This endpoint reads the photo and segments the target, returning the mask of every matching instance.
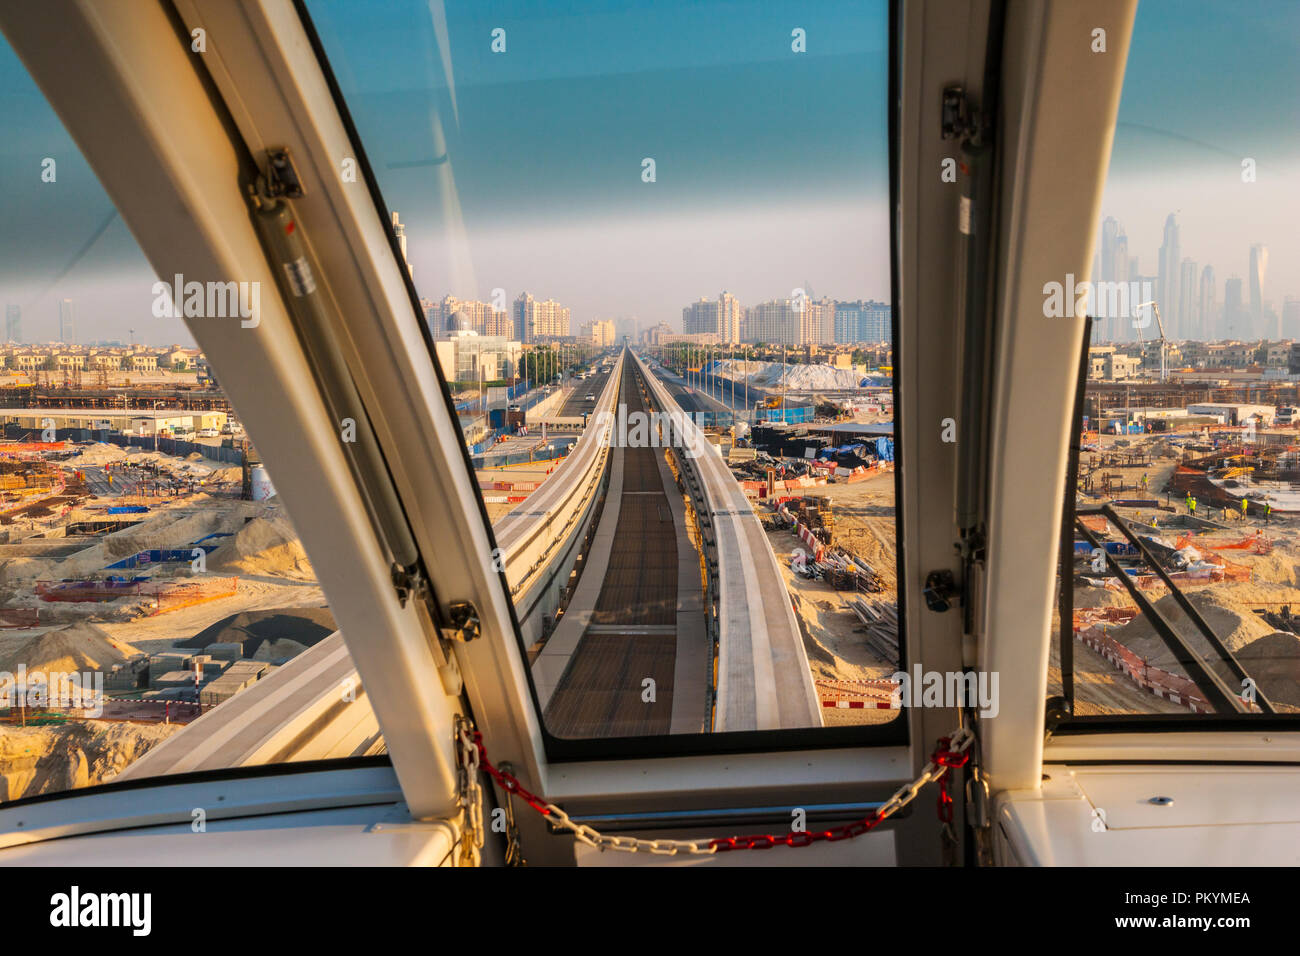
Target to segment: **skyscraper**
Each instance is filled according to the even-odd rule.
[[[1268,338],[1278,338],[1277,329],[1264,329],[1264,307],[1262,295],[1262,289],[1267,268],[1268,253],[1265,245],[1256,243],[1251,245],[1250,252],[1249,290],[1250,302],[1250,315],[1252,326],[1252,335]]]
[[[1095,266],[1093,282],[1128,283],[1130,275],[1130,258],[1128,254],[1128,241],[1122,225],[1112,217],[1107,217],[1102,223],[1100,247]],[[1105,341],[1119,341],[1131,334],[1129,319],[1123,315],[1110,315],[1103,322],[1103,327],[1099,329],[1098,339]]]
[[[721,343],[735,343],[740,341],[741,306],[737,298],[724,290],[716,300],[702,298],[683,309],[683,331],[688,334],[717,334]]]
[[[73,304],[70,298],[60,300],[59,309],[59,340],[65,344],[75,344],[76,340],[73,313]]]
[[[21,306],[14,304],[9,304],[6,308],[6,342],[15,343],[22,341],[21,318]]]
[[[1156,298],[1168,330],[1177,336],[1180,323],[1180,299],[1181,259],[1179,245],[1179,229],[1175,214],[1170,213],[1165,222],[1163,243],[1160,249],[1157,275]]]
[[[1218,338],[1219,324],[1215,278],[1213,267],[1208,265],[1201,271],[1198,310],[1200,314],[1201,336],[1205,341],[1212,341]]]
[[[524,292],[514,301],[514,329],[516,338],[522,342],[534,342],[551,337],[564,337],[570,335],[571,310],[552,300],[538,301],[531,294]]]
[[[1251,337],[1247,327],[1249,318],[1243,306],[1243,279],[1233,276],[1226,281],[1223,311],[1223,334],[1226,339],[1245,339]]]
[[[1300,339],[1300,298],[1292,296],[1287,296],[1284,302],[1282,314],[1282,338]]]
[[[1184,258],[1180,267],[1179,295],[1180,313],[1175,325],[1174,336],[1180,339],[1203,339],[1203,319],[1199,307],[1199,271],[1197,263],[1189,258]]]

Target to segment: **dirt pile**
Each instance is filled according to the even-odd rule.
[[[264,662],[271,662],[291,658],[307,649],[305,645],[289,639],[280,639],[264,641],[257,649],[253,656],[253,660]]]
[[[0,726],[0,802],[94,785],[107,781],[149,750],[185,726],[177,724],[135,724],[94,721],[81,721],[60,726],[26,727]]]
[[[177,642],[176,647],[202,649],[214,643],[241,643],[245,657],[261,660],[271,660],[292,656],[330,636],[338,628],[328,607],[297,607],[248,611],[235,614],[207,627],[189,639]]]
[[[1286,632],[1276,632],[1257,639],[1236,652],[1234,656],[1273,704],[1294,710],[1300,710],[1300,636]]]
[[[17,672],[20,664],[25,666],[28,671],[69,672],[104,671],[124,660],[126,655],[102,629],[88,622],[79,622],[63,629],[45,632],[29,639],[0,659],[0,671]]]
[[[209,556],[207,563],[209,570],[232,574],[259,575],[306,581],[316,580],[314,571],[292,527],[286,518],[277,515],[269,518],[253,518]]]
[[[1185,595],[1229,651],[1234,653],[1257,639],[1273,633],[1273,629],[1256,614],[1248,604],[1239,603],[1214,590],[1207,589]],[[1172,652],[1167,648],[1151,623],[1144,615],[1140,615],[1113,633],[1114,638],[1151,664],[1174,673],[1182,673]],[[1217,654],[1178,606],[1173,595],[1166,595],[1154,604],[1157,609],[1198,654],[1208,661],[1217,660]]]

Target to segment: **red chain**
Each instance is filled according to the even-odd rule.
[[[778,846],[801,847],[820,842],[835,842],[860,836],[872,830],[887,818],[876,815],[823,831],[801,831],[780,835],[756,835],[715,839],[709,842],[718,852],[747,849],[767,849]],[[504,790],[517,795],[543,816],[551,816],[551,810],[545,801],[525,788],[513,774],[503,772],[489,762],[481,731],[474,730],[472,738],[479,752],[481,765]],[[930,761],[945,769],[960,769],[969,761],[969,754],[950,750],[951,737],[939,738],[937,748]],[[938,804],[939,819],[946,823],[951,822],[954,802],[947,789],[947,772],[937,778],[940,789]]]

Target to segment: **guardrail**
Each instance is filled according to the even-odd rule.
[[[118,779],[129,779],[185,770],[202,770],[264,762],[291,742],[300,749],[287,759],[319,759],[382,751],[383,743],[376,720],[340,632],[302,652],[290,662],[185,728],[183,744],[174,736],[127,768]],[[530,498],[498,521],[498,544],[504,554],[507,578],[525,636],[541,631],[542,597],[567,581],[567,573],[556,582],[578,542],[605,475],[611,424],[598,425],[594,419],[574,449]],[[237,756],[195,760],[193,754],[215,736],[248,743]],[[620,373],[614,373],[600,395],[596,409],[613,409],[618,393]],[[340,687],[347,689],[352,697],[340,700]]]
[[[540,488],[524,502],[496,522],[497,540],[505,560],[506,574],[518,618],[527,638],[541,634],[541,622],[534,620],[542,598],[557,576],[557,569],[568,563],[563,557],[571,552],[579,530],[589,514],[605,476],[613,420],[604,421],[595,413],[603,410],[614,411],[621,378],[621,362],[600,393],[587,427],[572,450]]]

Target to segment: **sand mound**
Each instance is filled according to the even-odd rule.
[[[1300,636],[1286,632],[1274,632],[1251,642],[1234,654],[1238,661],[1272,703],[1300,707]]]
[[[105,553],[112,561],[147,550],[181,548],[212,532],[224,530],[222,516],[211,512],[198,511],[184,512],[173,510],[157,514],[130,528],[105,536],[102,545]]]
[[[209,556],[207,564],[210,570],[249,575],[261,575],[300,580],[315,580],[314,571],[292,527],[286,518],[277,516],[269,519],[253,518]]]
[[[293,657],[307,649],[305,645],[289,639],[266,640],[258,647],[252,659],[257,661],[270,662]]]
[[[1073,593],[1074,597],[1073,604],[1076,609],[1089,609],[1113,607],[1133,607],[1133,602],[1127,594],[1099,587],[1086,587],[1075,584]]]
[[[125,460],[127,456],[126,449],[113,444],[103,443],[94,443],[83,448],[80,453],[66,460],[63,464],[71,467],[100,466],[110,463]]]
[[[1238,603],[1212,590],[1203,590],[1186,595],[1224,645],[1233,653],[1273,631],[1247,604]],[[1113,633],[1114,638],[1153,665],[1181,674],[1174,657],[1145,616],[1141,615]],[[1156,607],[1193,649],[1208,661],[1217,661],[1217,654],[1175,602],[1173,595],[1166,595],[1156,602]]]
[[[1232,561],[1251,566],[1253,578],[1257,581],[1281,584],[1300,588],[1300,564],[1294,556],[1280,549],[1276,549],[1267,555],[1253,555],[1238,557],[1229,552],[1223,552]]]
[[[0,726],[0,802],[94,785],[107,781],[159,743],[185,726],[181,724],[134,724],[93,721],[81,721],[63,726],[26,728]]]
[[[16,673],[20,664],[25,665],[28,672],[36,670],[70,672],[103,671],[124,660],[126,656],[103,630],[88,622],[80,622],[59,630],[46,632],[30,639],[0,660],[0,670]]]

